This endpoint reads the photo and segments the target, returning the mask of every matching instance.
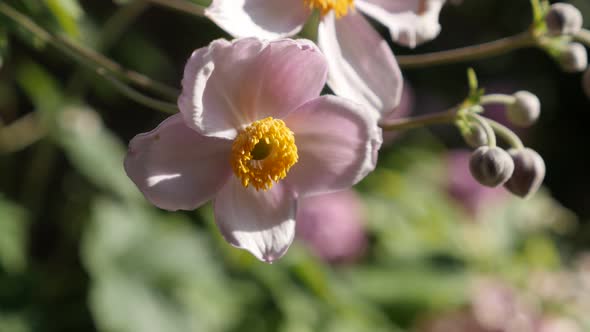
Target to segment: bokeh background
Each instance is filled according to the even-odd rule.
[[[534,127],[518,131],[526,144],[540,152],[548,166],[545,187],[527,201],[513,197],[501,189],[483,189],[470,178],[467,167],[468,151],[455,127],[443,126],[395,134],[381,151],[378,169],[351,191],[302,202],[298,220],[297,241],[282,260],[270,266],[224,243],[215,227],[210,204],[194,212],[166,212],[149,205],[125,175],[122,166],[127,142],[135,135],[152,129],[168,115],[145,107],[125,97],[119,88],[0,14],[0,151],[0,332],[54,331],[147,332],[238,331],[408,331],[457,332],[535,331],[539,332],[590,331],[590,225],[590,162],[588,156],[590,104],[581,87],[581,74],[566,74],[541,50],[527,49],[484,60],[403,71],[407,82],[404,105],[398,113],[420,114],[444,110],[467,96],[466,68],[473,66],[485,91],[509,93],[526,89],[538,95],[542,103],[542,118]],[[124,66],[178,88],[183,67],[191,51],[226,35],[208,20],[141,0],[3,0],[50,32],[101,52]],[[460,6],[446,5],[441,14],[442,33],[438,39],[412,51],[392,45],[395,54],[413,54],[476,44],[525,31],[532,17],[528,0],[465,0]],[[590,1],[578,0],[573,2],[590,21]],[[490,116],[502,118],[502,108],[488,109]]]

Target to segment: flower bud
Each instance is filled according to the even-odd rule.
[[[508,181],[504,185],[510,192],[518,196],[525,198],[536,192],[542,183],[545,175],[545,164],[541,156],[535,151],[528,148],[522,149],[510,149],[508,153],[512,159],[514,164],[514,170],[512,175]]]
[[[487,135],[485,131],[481,126],[477,125],[472,125],[469,129],[469,131],[465,132],[463,135],[465,141],[470,147],[475,148],[485,145],[488,143]]]
[[[583,44],[577,43],[569,43],[561,52],[559,56],[559,63],[563,70],[570,73],[581,72],[587,68],[588,62],[587,56],[587,52]]]
[[[495,187],[504,183],[510,178],[514,170],[514,162],[508,153],[502,149],[497,147],[482,146],[473,152],[470,161],[470,170],[473,177],[482,185],[490,187]]]
[[[549,11],[546,16],[545,19],[549,33],[553,35],[575,35],[581,30],[583,23],[583,17],[580,11],[573,5],[565,3],[556,3],[551,6]]]
[[[514,93],[515,101],[506,108],[507,117],[511,123],[518,126],[525,127],[529,126],[537,120],[540,114],[540,102],[537,96],[527,91],[519,91]]]

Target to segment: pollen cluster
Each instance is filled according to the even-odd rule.
[[[347,15],[349,9],[353,8],[354,4],[354,0],[304,0],[304,3],[311,9],[317,9],[321,11],[322,16],[328,14],[332,10],[333,10],[337,18]]]
[[[288,128],[282,120],[269,117],[254,122],[238,134],[232,146],[231,165],[235,175],[240,179],[243,186],[247,187],[251,185],[258,190],[267,190],[271,188],[274,183],[286,177],[288,171],[298,160],[297,148],[293,132]]]

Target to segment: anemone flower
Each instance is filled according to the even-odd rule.
[[[368,15],[388,28],[393,40],[404,45],[412,47],[436,37],[440,30],[438,18],[444,0],[252,0],[213,0],[205,14],[220,27],[234,37],[245,37],[254,36],[270,39],[294,35],[300,31],[313,9],[319,9],[321,17],[318,32],[318,44],[327,57],[329,66],[328,86],[337,94],[366,105],[383,116],[390,114],[398,104],[401,97],[403,83],[400,70],[392,52],[387,43],[360,12]]]
[[[381,131],[377,124],[377,117],[359,104],[334,96],[319,96],[327,77],[327,63],[322,53],[310,41],[285,39],[267,42],[252,37],[233,41],[217,40],[193,53],[186,65],[178,105],[181,112],[166,119],[154,130],[137,136],[131,140],[125,162],[126,173],[151,203],[165,210],[193,210],[213,198],[215,220],[223,236],[231,245],[248,250],[260,260],[272,262],[284,254],[294,238],[297,203],[301,197],[347,189],[375,168],[378,149],[381,144]]]

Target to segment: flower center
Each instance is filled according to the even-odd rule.
[[[339,18],[346,15],[349,9],[353,8],[354,4],[354,0],[304,0],[304,3],[311,9],[317,9],[321,11],[322,16],[327,14],[330,10],[334,10],[336,17]]]
[[[298,160],[297,148],[293,132],[288,128],[282,120],[269,117],[254,122],[238,135],[232,145],[231,165],[235,175],[240,179],[244,187],[253,186],[258,190],[267,190],[271,188],[274,183],[286,177],[288,171]]]

